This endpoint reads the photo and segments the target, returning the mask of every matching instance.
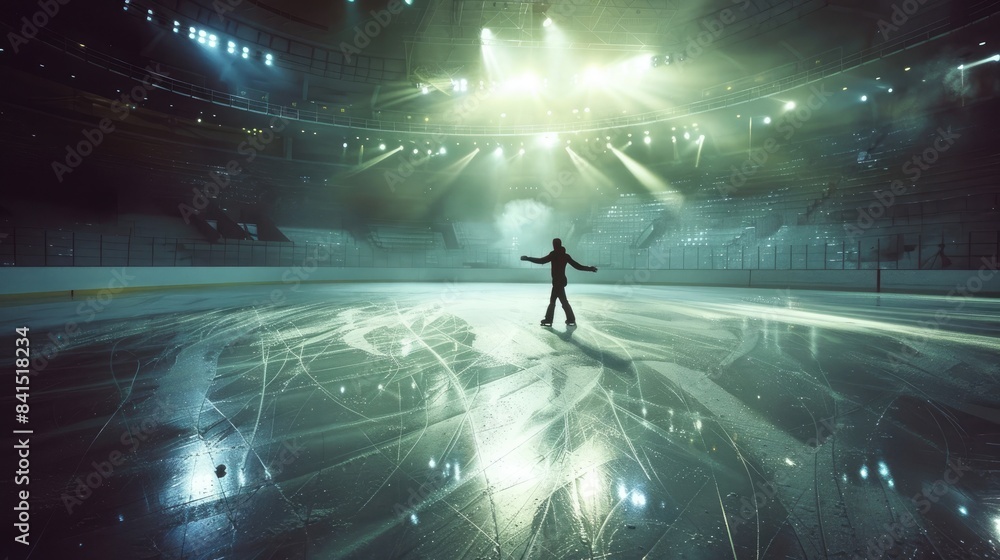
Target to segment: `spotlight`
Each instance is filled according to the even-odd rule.
[[[888,88],[888,93],[893,93],[893,88]]]
[[[796,106],[796,105],[793,101],[789,101],[784,105],[785,110],[794,110]]]
[[[676,136],[672,136],[671,139],[672,143],[676,143],[677,141],[677,140]]]
[[[651,144],[651,137],[649,136],[645,136],[643,142],[648,145]]]
[[[175,20],[173,23],[173,32],[178,34],[180,26],[181,25],[180,22]]]
[[[543,22],[543,27],[550,27],[552,24],[553,23],[551,18],[547,17],[546,18]]]
[[[273,55],[271,54],[266,54],[265,57],[265,64],[269,66],[273,64]]]
[[[386,145],[384,143],[380,143],[382,144],[379,144],[379,150],[383,151],[386,149]]]
[[[342,147],[346,149],[348,147],[348,143],[344,142]]]
[[[1000,62],[1000,54],[996,54],[998,55],[994,55],[991,59],[995,62]]]
[[[690,133],[686,131],[685,131],[683,136],[685,140],[690,140]]]
[[[499,146],[494,150],[494,154],[498,156],[502,156],[503,154],[503,148],[500,146]]]
[[[439,148],[438,154],[441,155],[445,155],[447,152],[446,148],[443,146]]]
[[[771,118],[768,116],[763,119],[764,124],[771,124]]]
[[[862,95],[860,98],[860,99],[862,102],[866,102],[868,99],[867,95]]]
[[[705,136],[704,135],[700,135],[697,141],[699,142],[697,143],[703,143]]]
[[[418,149],[414,148],[412,152],[414,155],[418,154]]]
[[[407,5],[412,5],[413,1],[414,0],[404,0],[404,3]]]
[[[429,93],[429,87],[427,86],[422,86],[421,90],[422,94],[426,95],[427,94]]]
[[[427,155],[430,156],[432,155],[432,150],[428,149],[427,151]]]
[[[523,156],[525,154],[525,150],[522,148],[520,148],[518,154]]]
[[[490,39],[494,36],[493,35],[492,31],[488,28],[484,27],[481,32],[481,39],[486,40]]]

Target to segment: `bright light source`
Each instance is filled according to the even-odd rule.
[[[487,40],[492,38],[494,36],[493,35],[492,31],[488,28],[484,27],[481,32],[481,39]]]
[[[910,71],[911,69],[911,67],[906,67],[905,66],[904,71]]]
[[[985,46],[986,42],[987,41],[981,41],[979,44],[979,46]]]
[[[427,86],[422,86],[421,90],[422,94],[426,95],[427,94],[429,93],[429,87]]]
[[[644,139],[644,143],[648,145],[651,144],[651,137],[649,136],[645,136]]]
[[[790,101],[785,104],[784,108],[787,110],[794,110],[796,106],[796,104],[792,101]]]
[[[705,138],[705,136],[704,135],[700,135],[698,139],[699,144],[700,143],[704,143],[703,142]]]
[[[427,152],[427,154],[428,156],[432,155],[432,150],[428,149]]]
[[[199,37],[206,37],[207,35],[206,31],[202,30],[199,30],[198,33]]]
[[[414,148],[412,152],[415,155],[419,153],[418,149]]]
[[[867,95],[862,95],[860,98],[860,99],[862,102],[866,102],[868,99]]]
[[[523,156],[525,154],[525,150],[522,148],[520,148],[518,154]]]
[[[348,143],[344,142],[343,144],[343,148],[347,148],[348,147]]]
[[[384,143],[380,143],[382,144],[379,144],[379,149],[383,151],[386,149],[386,145]]]
[[[964,70],[964,64],[957,66],[957,69],[962,70]]]
[[[438,154],[441,155],[445,155],[447,152],[446,148],[443,146],[439,148]]]
[[[494,150],[494,154],[498,156],[502,156],[503,154],[503,148],[499,146]]]
[[[893,92],[893,88],[888,88],[888,93],[892,93]]]
[[[603,72],[599,69],[594,67],[590,67],[585,70],[583,78],[584,83],[590,85],[594,85],[598,84],[602,82],[604,77]]]
[[[772,122],[770,117],[768,116],[763,119],[764,124],[769,124]]]
[[[683,135],[685,140],[689,140],[690,139],[690,135],[689,132],[684,132],[684,134]]]
[[[543,22],[543,27],[549,27],[553,24],[552,19],[547,17]]]
[[[677,140],[676,136],[672,136],[671,139],[672,143],[676,143],[677,141]]]
[[[269,66],[273,64],[273,55],[271,54],[266,54],[265,57],[265,64]]]
[[[468,82],[467,79],[463,78],[459,81],[460,91],[463,92],[467,91]]]
[[[992,56],[992,60],[995,62],[1000,62],[1000,54],[999,54]]]
[[[407,5],[412,5],[413,1],[414,0],[404,0],[404,3]]]

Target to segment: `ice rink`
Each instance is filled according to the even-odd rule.
[[[567,328],[557,307],[555,328],[538,326],[549,297],[547,284],[350,284],[182,290],[0,306],[6,349],[14,349],[14,328],[29,326],[36,372],[31,379],[31,558],[456,559],[569,559],[1000,558],[1000,300],[853,293],[647,286],[628,288],[571,283],[567,290],[580,326]]]

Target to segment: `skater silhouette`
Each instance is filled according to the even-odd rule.
[[[549,304],[546,311],[545,318],[540,322],[544,326],[551,326],[553,318],[556,300],[559,300],[566,316],[566,325],[575,325],[575,315],[566,297],[565,288],[568,282],[565,271],[567,263],[582,271],[597,272],[598,268],[591,266],[584,266],[578,263],[570,257],[559,238],[554,238],[553,243],[553,251],[544,257],[538,258],[525,256],[521,256],[520,260],[540,264],[551,263],[552,290]]]

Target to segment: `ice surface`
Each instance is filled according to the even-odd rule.
[[[6,349],[13,348],[13,328],[29,325],[39,372],[31,378],[32,558],[394,558],[433,559],[521,558],[1000,558],[1000,383],[1000,301],[823,292],[655,287],[568,286],[580,327],[538,325],[548,299],[547,285],[423,284],[342,285],[188,290],[116,297],[109,301],[64,301],[0,307]],[[37,361],[51,336],[60,340],[47,361]],[[80,324],[76,334],[65,331],[69,320]]]

